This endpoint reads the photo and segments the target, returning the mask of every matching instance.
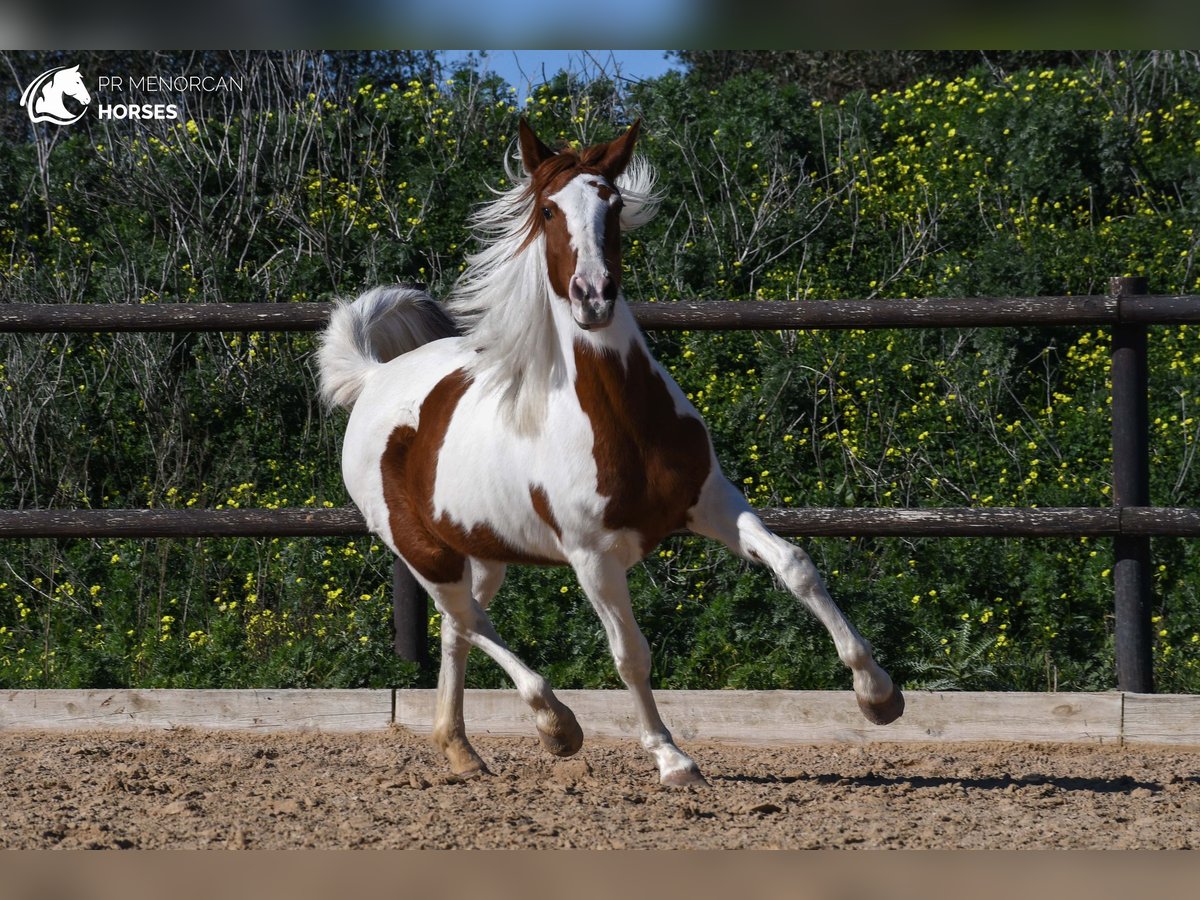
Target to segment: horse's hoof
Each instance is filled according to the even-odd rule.
[[[468,779],[483,775],[491,774],[484,762],[464,736],[460,734],[448,735],[436,732],[432,735],[433,743],[441,750],[447,761],[452,774],[458,779]]]
[[[582,746],[584,737],[582,729],[574,715],[567,707],[559,704],[559,708],[555,710],[546,709],[539,712],[537,716],[537,730],[543,747],[551,754],[560,757],[570,757],[579,751]]]
[[[450,772],[457,778],[468,781],[483,775],[491,775],[492,771],[482,759],[473,751],[469,756],[450,757]]]
[[[905,706],[903,694],[899,688],[895,687],[889,697],[883,701],[876,703],[869,702],[860,697],[857,698],[858,704],[864,716],[871,722],[877,725],[887,725],[899,718],[903,713]]]
[[[481,759],[476,763],[462,769],[456,769],[452,768],[452,774],[454,778],[460,781],[470,781],[478,778],[489,777],[493,774]]]
[[[665,786],[674,787],[707,788],[709,784],[697,767],[693,766],[669,772],[661,776],[660,783]]]

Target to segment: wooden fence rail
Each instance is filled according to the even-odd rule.
[[[726,301],[629,303],[641,327],[652,330],[805,329],[975,327],[1200,323],[1200,295],[1146,296],[1119,295],[1015,298],[943,298],[811,301]],[[0,304],[0,332],[315,331],[325,326],[331,304],[322,302],[287,303],[14,304]]]
[[[1061,537],[1200,537],[1200,508],[1125,507],[1121,508],[1041,508],[969,507],[911,509],[763,508],[756,511],[771,530],[788,537],[1001,537],[1024,538]],[[0,538],[98,538],[311,537],[367,535],[367,525],[356,507],[274,509],[52,509],[0,510]]]
[[[1200,295],[1148,296],[1144,278],[1113,278],[1107,295],[1054,297],[948,298],[774,302],[720,301],[629,304],[642,328],[656,330],[911,328],[1087,325],[1112,327],[1113,508],[767,509],[760,511],[769,528],[788,536],[1004,537],[1113,537],[1117,689],[1138,694],[1152,692],[1150,537],[1200,537],[1200,509],[1151,507],[1149,498],[1146,327],[1150,324],[1200,324]],[[362,517],[354,508],[298,509],[0,510],[0,538],[149,538],[353,535],[367,533]],[[0,304],[0,332],[314,331],[328,320],[329,303],[275,303],[35,304]],[[394,567],[396,651],[406,658],[428,662],[425,636],[427,601],[399,560]]]

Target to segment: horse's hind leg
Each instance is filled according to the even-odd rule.
[[[787,588],[808,607],[830,633],[840,659],[852,672],[854,689],[860,708],[867,719],[879,725],[889,724],[903,714],[904,697],[887,673],[875,662],[870,645],[857,631],[832,600],[811,560],[804,551],[769,531],[749,506],[739,491],[719,474],[706,488],[689,521],[689,527],[697,533],[717,539],[744,557],[767,565]]]
[[[488,772],[487,766],[471,745],[466,736],[463,708],[463,699],[466,665],[471,645],[448,620],[441,630],[441,661],[439,671],[434,727],[432,736],[435,743],[443,752],[455,774],[467,777]],[[473,560],[470,565],[473,597],[482,610],[486,610],[504,578],[505,568],[503,564],[491,564]]]
[[[445,710],[439,716],[439,724],[447,723],[441,734],[452,740],[460,739],[469,748],[462,725],[461,700],[461,682],[466,653],[460,644],[481,649],[503,669],[513,682],[519,695],[533,709],[538,732],[544,746],[557,756],[571,756],[582,746],[583,734],[573,713],[555,697],[546,679],[526,666],[505,644],[474,594],[472,580],[469,575],[460,582],[449,584],[423,582],[442,615],[443,651],[449,650],[450,663],[455,667],[449,675],[439,676],[439,707]]]
[[[659,770],[661,783],[676,786],[701,785],[707,784],[694,761],[678,748],[658,712],[650,686],[651,657],[648,645],[633,616],[624,566],[616,559],[608,555],[582,554],[570,560],[580,583],[604,626],[618,672],[632,694],[640,726],[642,746],[654,757]]]

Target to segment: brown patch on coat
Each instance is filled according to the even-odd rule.
[[[604,243],[604,253],[605,263],[609,280],[603,292],[604,297],[609,300],[615,300],[620,290],[622,271],[622,235],[620,227],[621,205],[615,204],[609,207],[606,217]]]
[[[402,556],[421,576],[433,583],[454,583],[463,579],[466,557],[474,557],[501,562],[553,564],[557,561],[537,557],[510,546],[486,524],[477,524],[468,530],[445,515],[435,519],[433,513],[433,495],[439,455],[454,411],[472,381],[465,371],[459,370],[445,376],[422,401],[417,429],[407,425],[397,426],[389,437],[381,462],[383,492],[393,541]]]
[[[550,201],[542,201],[549,207],[553,207],[554,213],[551,219],[542,223],[545,234],[545,250],[547,273],[554,294],[560,298],[568,298],[570,280],[577,268],[577,255],[571,244],[571,238],[566,221],[566,217],[557,206]]]
[[[695,506],[711,468],[711,449],[707,430],[698,417],[679,414],[664,380],[654,369],[645,351],[636,343],[629,352],[626,365],[615,352],[599,352],[578,341],[574,349],[577,374],[575,389],[581,406],[591,423],[594,437],[593,454],[597,466],[599,494],[607,498],[603,524],[610,529],[633,529],[641,533],[643,553],[647,553],[671,532],[686,527],[688,511]]]
[[[530,495],[534,511],[537,515],[554,533],[560,540],[562,535],[560,526],[555,517],[551,508],[548,496],[544,489],[539,486],[530,486]]]
[[[562,565],[563,561],[538,555],[513,547],[485,523],[475,524],[469,531],[446,516],[442,516],[436,524],[440,535],[464,556],[509,564],[548,565]]]
[[[616,193],[615,188],[603,181],[594,180],[588,183],[589,185],[596,188],[598,194],[603,201],[608,202]]]

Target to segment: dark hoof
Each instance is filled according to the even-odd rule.
[[[865,717],[875,725],[887,725],[899,718],[903,713],[905,706],[903,694],[899,688],[894,688],[892,694],[884,701],[877,703],[871,703],[860,697],[857,698],[860,709]]]
[[[581,749],[584,737],[582,729],[569,709],[562,705],[555,713],[547,709],[538,715],[537,729],[542,745],[550,754],[560,757],[570,757]]]

